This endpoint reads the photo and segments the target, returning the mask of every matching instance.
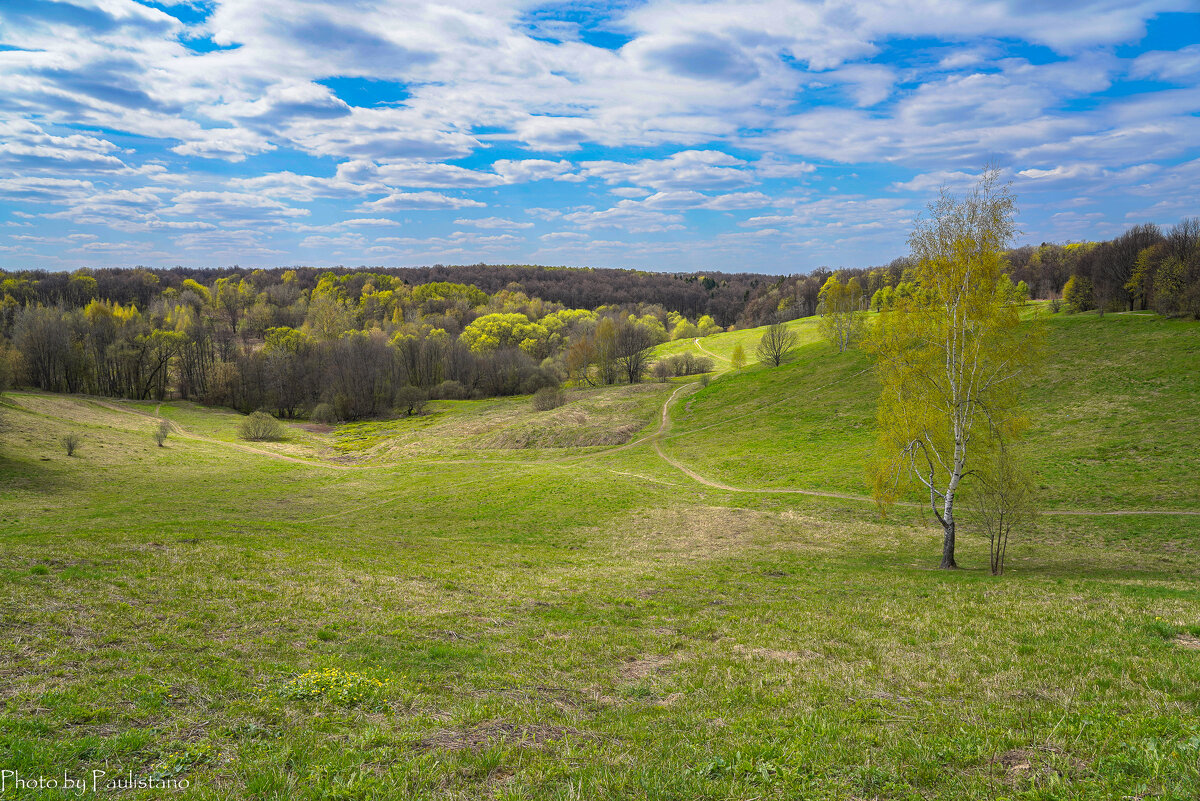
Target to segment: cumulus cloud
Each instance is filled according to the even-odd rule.
[[[713,246],[759,248],[779,237],[707,230],[719,210],[729,223],[789,231],[811,225],[837,237],[831,214],[847,213],[840,230],[897,231],[908,212],[887,202],[961,185],[989,160],[1008,170],[1036,214],[1107,184],[1105,225],[1136,211],[1186,210],[1195,187],[1171,177],[1200,153],[1200,44],[1177,47],[1153,28],[1162,11],[1196,12],[1192,0],[1084,0],[1058,5],[1016,0],[881,0],[867,12],[852,5],[791,0],[661,0],[609,6],[600,17],[553,4],[537,10],[511,2],[360,0],[350,13],[326,0],[220,0],[189,6],[106,0],[93,3],[8,3],[0,11],[6,49],[0,52],[0,201],[8,212],[37,207],[31,227],[101,225],[123,234],[103,240],[123,244],[141,233],[149,252],[228,253],[305,255],[323,234],[351,249],[436,247],[463,254],[520,244],[451,239],[426,245],[354,241],[351,229],[372,227],[353,215],[422,209],[443,231],[453,225],[516,231],[553,222],[651,235],[669,232],[675,251],[643,240],[623,252],[684,260],[679,230]],[[615,44],[602,46],[589,34],[601,17]],[[495,217],[465,218],[462,209],[503,208]],[[1126,202],[1160,181],[1164,197]]]

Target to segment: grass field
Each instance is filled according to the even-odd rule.
[[[748,493],[702,485],[656,455],[651,438],[672,395],[663,451],[697,473],[738,489],[797,488],[865,493],[860,459],[870,446],[874,389],[861,354],[837,355],[811,337],[787,367],[722,374],[705,388],[680,383],[578,393],[564,408],[536,414],[523,399],[436,404],[429,416],[314,431],[292,428],[285,443],[237,443],[236,416],[187,404],[138,404],[11,392],[0,409],[0,768],[29,776],[125,774],[187,780],[188,790],[121,791],[118,798],[875,799],[1193,799],[1200,796],[1200,518],[1169,514],[1099,517],[1048,514],[1014,543],[1007,575],[986,574],[986,544],[967,532],[956,572],[936,571],[940,540],[920,511],[902,508],[882,523],[868,502],[780,493]],[[1147,316],[1051,318],[1052,368],[1035,384],[1033,444],[1044,506],[1053,510],[1197,510],[1197,327]],[[56,442],[68,429],[84,433],[81,454],[68,459]],[[163,449],[153,443],[154,413],[178,424]],[[749,330],[700,340],[721,355]],[[2,798],[61,798],[63,793],[5,790]]]

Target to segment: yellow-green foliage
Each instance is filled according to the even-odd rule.
[[[874,470],[874,493],[881,503],[891,503],[898,488],[914,478],[926,487],[932,509],[947,533],[942,567],[954,567],[954,502],[962,480],[981,468],[995,445],[1018,436],[1025,425],[1016,405],[1038,353],[1038,326],[1022,329],[1017,308],[1011,302],[1011,283],[1003,273],[1002,249],[1012,234],[1014,200],[1006,187],[996,186],[997,174],[989,170],[973,192],[962,199],[945,193],[930,207],[930,217],[919,223],[910,240],[918,264],[914,273],[920,290],[909,300],[897,302],[893,310],[881,313],[868,350],[875,356],[881,388],[878,410],[880,459]]]
[[[820,320],[819,324],[822,335],[838,348],[839,352],[844,352],[855,342],[861,339],[864,326],[865,295],[857,279],[853,277],[844,285],[834,274],[828,278],[818,295]]]
[[[746,357],[744,349],[741,343],[735,345],[730,357],[730,363],[732,368],[736,370],[741,369],[746,365]]]
[[[337,706],[350,707],[358,706],[372,699],[376,699],[391,681],[377,679],[363,674],[336,668],[328,668],[321,671],[309,671],[292,678],[281,687],[277,695],[288,700],[303,700],[318,699],[327,701]]]
[[[1071,312],[1083,312],[1094,308],[1093,285],[1090,279],[1085,276],[1073,275],[1067,282],[1063,289],[1063,299]]]
[[[539,323],[531,322],[524,313],[493,313],[477,318],[465,328],[459,339],[473,351],[481,353],[487,353],[503,348],[519,347],[532,355],[536,354],[541,347],[550,337],[550,332],[546,326]]]

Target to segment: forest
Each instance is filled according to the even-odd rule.
[[[389,269],[188,270],[183,268],[0,273],[0,384],[135,399],[178,397],[247,412],[262,409],[284,418],[310,415],[318,408],[331,419],[354,420],[381,415],[428,398],[458,399],[524,394],[570,382],[581,384],[640,383],[649,372],[651,348],[664,342],[816,315],[829,277],[847,281],[857,302],[879,310],[911,290],[911,262],[903,257],[881,267],[814,271],[796,276],[712,273],[691,274],[528,266],[474,266]],[[1113,311],[1151,309],[1167,316],[1200,317],[1200,221],[1192,217],[1165,231],[1152,224],[1137,225],[1111,241],[1022,247],[1006,252],[1009,278],[1021,299],[1050,299],[1052,311]],[[705,370],[702,361],[671,361],[655,371],[657,377]]]

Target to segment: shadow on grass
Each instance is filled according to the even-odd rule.
[[[0,452],[0,491],[13,490],[46,494],[54,494],[66,490],[69,484],[65,472],[56,465],[53,460],[14,458],[10,455]],[[61,456],[63,460],[69,457]]]

